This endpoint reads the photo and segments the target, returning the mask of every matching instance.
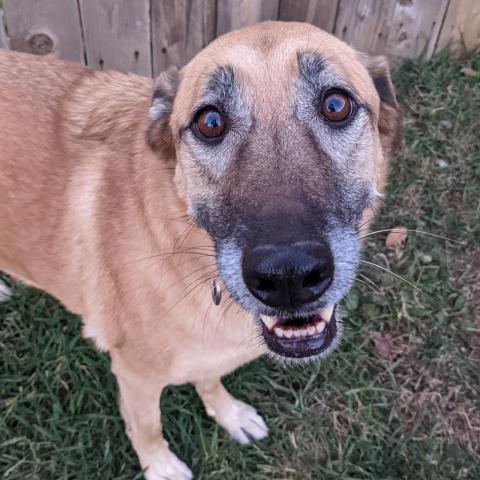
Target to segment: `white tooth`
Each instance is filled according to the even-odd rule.
[[[291,338],[293,336],[293,332],[292,329],[288,329],[284,330],[284,336],[287,338]]]
[[[302,336],[306,336],[307,334],[307,329],[300,329],[300,335]]]
[[[318,333],[322,333],[324,330],[326,326],[326,323],[323,321],[322,321],[318,323],[316,327],[316,330]]]
[[[280,338],[284,336],[284,332],[282,328],[278,327],[275,327],[274,330],[275,335]]]
[[[308,335],[314,335],[316,331],[316,327],[314,326],[308,326],[307,329]]]
[[[330,320],[332,316],[334,308],[334,305],[330,305],[320,310],[320,312],[319,312],[322,319],[328,323]]]
[[[275,317],[272,317],[264,315],[261,314],[260,317],[263,322],[267,327],[270,330],[274,327],[275,323]]]
[[[293,332],[293,336],[296,337],[300,337],[301,335],[301,330],[299,329],[294,329]]]

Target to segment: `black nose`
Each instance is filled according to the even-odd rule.
[[[322,242],[299,242],[294,244],[286,246],[260,245],[245,252],[243,260],[243,279],[251,293],[258,299],[269,306],[279,308],[287,308],[297,307],[317,300],[328,287],[333,279],[334,268],[333,259],[328,245]]]

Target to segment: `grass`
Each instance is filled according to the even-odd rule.
[[[404,252],[389,252],[385,246],[385,233],[368,237],[366,257],[413,282],[426,293],[422,295],[405,283],[377,268],[363,271],[381,287],[390,305],[390,310],[383,297],[360,283],[344,303],[347,314],[345,339],[335,354],[321,364],[285,369],[266,360],[257,361],[225,379],[232,393],[256,406],[270,424],[271,438],[249,448],[239,448],[205,415],[192,387],[170,388],[162,399],[166,436],[173,450],[192,467],[197,479],[220,480],[335,480],[440,480],[480,478],[480,224],[479,220],[480,162],[479,131],[480,77],[465,76],[460,67],[467,65],[480,72],[480,56],[459,64],[443,53],[427,63],[411,62],[403,64],[394,75],[405,118],[404,144],[395,159],[385,205],[372,230],[402,225],[464,241],[467,247],[419,234],[411,234]],[[116,389],[107,354],[98,354],[79,336],[80,320],[63,309],[55,300],[40,292],[16,284],[13,299],[0,305],[0,473],[5,480],[96,479],[142,479],[116,405]],[[373,330],[389,338],[391,354],[389,361],[381,357],[370,337]]]

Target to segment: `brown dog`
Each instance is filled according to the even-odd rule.
[[[164,386],[194,382],[208,412],[241,444],[267,436],[267,426],[253,408],[231,397],[221,384],[220,377],[266,352],[279,359],[311,360],[331,352],[341,332],[337,305],[352,285],[359,259],[359,233],[385,183],[388,162],[399,128],[399,115],[385,59],[364,57],[327,33],[307,24],[270,22],[227,34],[212,43],[181,70],[164,71],[156,81],[128,74],[94,71],[75,64],[3,51],[0,56],[0,269],[31,285],[46,290],[84,318],[84,335],[110,354],[120,390],[121,410],[131,439],[149,480],[192,478],[190,470],[170,452],[161,432],[159,399]],[[229,308],[234,301],[242,308]]]

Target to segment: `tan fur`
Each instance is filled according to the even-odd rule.
[[[57,297],[68,309],[83,316],[84,335],[110,354],[121,392],[121,407],[127,430],[149,479],[160,479],[163,474],[173,479],[190,478],[162,438],[158,400],[165,385],[195,382],[208,410],[227,430],[237,416],[254,414],[229,395],[220,384],[220,377],[264,353],[264,347],[248,341],[255,329],[252,316],[229,306],[225,294],[221,307],[212,306],[208,277],[215,276],[215,259],[196,247],[213,245],[207,233],[190,225],[186,212],[188,169],[179,164],[174,181],[175,158],[159,158],[174,148],[154,152],[146,142],[153,83],[150,79],[114,72],[96,72],[74,64],[0,50],[0,269]],[[281,89],[291,89],[291,80],[298,70],[289,53],[315,48],[328,58],[365,98],[379,120],[381,109],[379,99],[366,69],[348,46],[319,30],[303,24],[270,23],[222,36],[182,71],[183,79],[176,96],[171,124],[174,142],[178,143],[177,130],[188,122],[206,73],[228,61],[242,76],[255,78],[261,96],[251,92],[259,117],[274,116],[286,101]],[[383,187],[390,145],[378,136],[378,189]]]

